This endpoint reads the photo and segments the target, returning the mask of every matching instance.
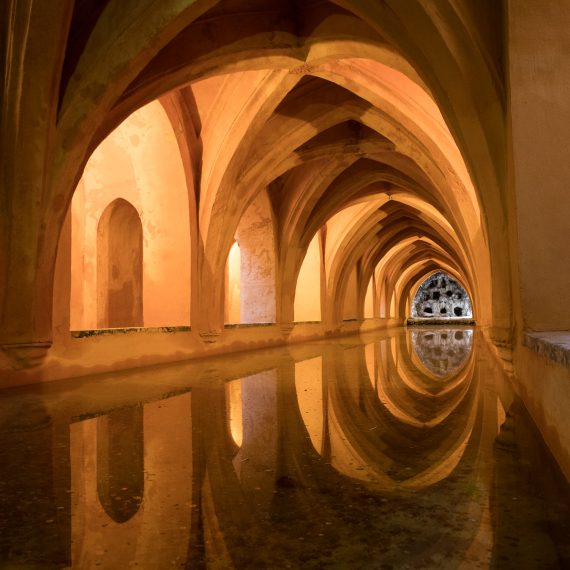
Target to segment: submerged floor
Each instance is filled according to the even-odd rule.
[[[0,393],[0,568],[367,568],[570,568],[570,491],[479,332],[471,328],[439,329],[398,330],[178,365],[57,383],[39,388]]]

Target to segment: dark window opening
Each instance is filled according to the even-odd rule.
[[[429,318],[437,316],[443,319],[463,318],[472,316],[472,310],[471,301],[467,292],[459,282],[443,272],[437,272],[427,277],[418,288],[412,303],[411,304],[411,318]]]

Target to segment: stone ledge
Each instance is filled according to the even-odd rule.
[[[528,331],[523,333],[523,346],[540,354],[551,360],[570,369],[570,331],[552,331],[532,332]]]
[[[224,324],[224,329],[241,329],[257,327],[267,327],[274,326],[279,323],[271,322],[258,322],[254,323],[232,323]]]
[[[70,331],[71,336],[74,338],[82,338],[105,335],[135,333],[145,332],[156,333],[163,333],[184,332],[191,331],[191,326],[165,326],[163,327],[133,327],[115,328],[97,329],[75,330]]]
[[[439,325],[447,326],[464,325],[476,325],[476,321],[472,318],[452,317],[444,318],[433,317],[431,318],[408,318],[406,321],[406,325],[410,326]]]

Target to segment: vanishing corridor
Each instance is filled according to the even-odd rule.
[[[570,0],[0,0],[0,570],[167,569],[489,569],[546,570],[570,568],[570,70]]]

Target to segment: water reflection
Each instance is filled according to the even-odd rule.
[[[444,330],[372,334],[364,343],[353,337],[326,344],[315,343],[212,362],[168,368],[146,374],[139,372],[92,383],[80,380],[66,390],[5,400],[3,408],[13,413],[0,415],[0,437],[4,454],[0,482],[0,567],[84,568],[321,568],[562,567],[570,517],[567,503],[559,499],[567,489],[540,442],[532,427],[481,338],[468,329]],[[538,454],[541,476],[548,472],[549,500],[541,503],[527,481],[534,480],[526,471]],[[28,409],[29,422],[22,424],[22,411]],[[533,448],[531,460],[522,455]],[[516,436],[523,433],[525,446]]]
[[[325,381],[320,358],[296,364],[297,403],[304,423],[316,451],[323,456],[326,452],[331,465],[341,474],[371,484],[382,490],[394,490],[398,488],[418,489],[435,484],[451,474],[462,458],[470,439],[479,436],[474,431],[477,419],[481,414],[482,400],[479,396],[479,385],[474,379],[472,365],[465,368],[462,373],[444,382],[434,384],[432,376],[414,362],[414,354],[409,352],[407,339],[389,338],[370,345],[346,348],[342,360],[329,370]],[[440,360],[447,360],[458,351],[456,343],[440,343]],[[423,340],[424,336],[414,331],[410,339],[415,352],[417,339]],[[472,339],[472,331],[466,331],[465,338]],[[465,339],[463,346],[471,346]],[[462,364],[470,353],[466,352]],[[369,377],[363,378],[364,370]]]
[[[471,354],[473,343],[473,331],[469,329],[455,329],[435,330],[412,331],[412,342],[414,351],[424,366],[434,375],[441,378],[457,373],[464,365]]]
[[[190,393],[146,404],[142,411],[140,422],[126,416],[133,415],[133,410],[114,411],[93,419],[72,423],[70,427],[72,518],[72,545],[71,560],[73,568],[127,568],[134,565],[143,568],[161,568],[166,560],[183,564],[186,559],[188,535],[192,532],[192,426],[190,410]],[[118,422],[118,418],[130,428],[123,433],[126,445],[120,446],[122,435],[115,433],[112,447],[105,441],[108,452],[101,465],[101,438],[108,439],[109,433],[101,428],[102,422]],[[127,520],[117,520],[101,493],[101,488],[111,488],[118,478],[125,483],[111,497],[122,512],[129,512]],[[125,464],[124,454],[131,456],[128,446],[136,445],[137,438],[142,438],[144,471],[137,459],[129,468]],[[138,506],[135,514],[128,511],[132,502]],[[138,481],[139,477],[145,479],[142,486]]]

